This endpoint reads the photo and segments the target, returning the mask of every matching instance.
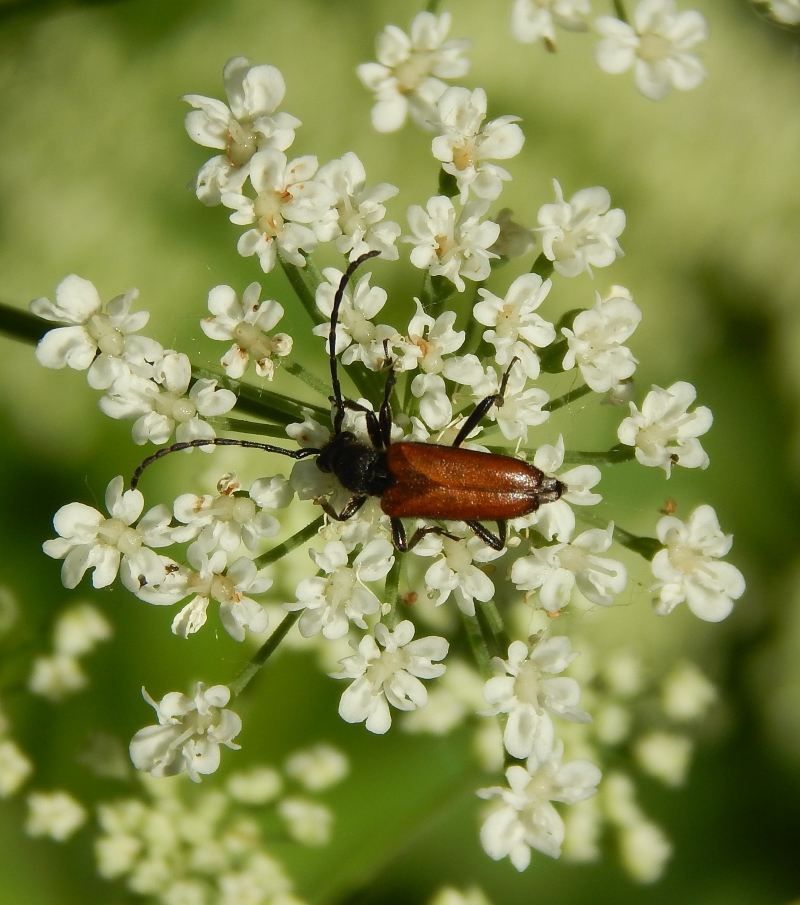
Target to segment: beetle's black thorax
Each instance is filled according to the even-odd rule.
[[[323,472],[332,473],[347,490],[358,496],[381,496],[395,481],[388,469],[386,452],[358,441],[354,434],[344,431],[332,438],[322,449],[316,460],[317,467]]]

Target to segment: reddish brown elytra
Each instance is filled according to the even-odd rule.
[[[203,445],[233,445],[258,449],[300,459],[315,455],[318,469],[333,474],[352,497],[338,513],[327,500],[319,503],[328,516],[340,522],[351,518],[371,496],[379,498],[382,511],[390,518],[394,547],[403,552],[413,548],[428,532],[450,536],[441,526],[431,525],[417,529],[408,540],[402,518],[432,519],[438,521],[462,521],[489,546],[500,551],[505,545],[507,520],[535,512],[541,505],[558,500],[567,489],[563,483],[534,466],[510,456],[463,449],[461,445],[494,405],[502,405],[509,374],[517,360],[513,359],[504,375],[498,392],[480,401],[461,427],[451,446],[391,440],[393,419],[389,400],[396,379],[391,360],[387,358],[388,375],[382,403],[377,413],[342,397],[335,352],[336,326],[346,287],[356,268],[379,252],[369,252],[350,264],[341,279],[334,298],[329,333],[329,354],[334,408],[332,436],[322,448],[305,448],[294,451],[251,441],[226,438],[201,439],[170,445],[144,460],[133,475],[130,486],[135,488],[144,469],[161,457],[175,451]],[[352,432],[341,429],[347,409],[364,414],[370,445],[360,440]],[[497,522],[497,535],[482,525],[483,521]]]

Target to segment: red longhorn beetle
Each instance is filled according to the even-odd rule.
[[[391,440],[392,414],[389,400],[397,375],[390,369],[386,382],[383,400],[377,413],[342,396],[335,352],[336,325],[346,286],[358,266],[379,252],[371,251],[350,264],[342,277],[334,297],[329,332],[329,354],[334,406],[333,435],[321,448],[304,448],[294,451],[252,441],[224,438],[201,439],[176,443],[146,458],[132,475],[131,489],[136,487],[144,469],[167,453],[207,445],[235,445],[280,454],[298,460],[315,455],[317,468],[333,475],[353,496],[338,513],[327,500],[319,502],[328,516],[340,522],[351,518],[371,496],[379,498],[382,511],[389,516],[394,546],[403,553],[411,549],[428,533],[448,534],[439,526],[421,527],[407,540],[402,518],[462,521],[489,546],[499,551],[505,546],[507,520],[533,513],[543,504],[558,500],[567,489],[563,483],[536,467],[510,456],[460,448],[464,441],[486,415],[492,405],[501,405],[514,358],[504,375],[498,392],[482,399],[462,425],[451,446]],[[361,441],[353,433],[342,429],[346,409],[364,413],[371,446]],[[482,521],[496,521],[497,535],[486,529]]]

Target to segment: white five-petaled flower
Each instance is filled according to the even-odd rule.
[[[215,685],[208,688],[201,682],[197,682],[192,698],[176,691],[169,693],[159,702],[154,701],[142,688],[143,697],[156,711],[160,724],[146,727],[136,733],[130,743],[130,758],[136,769],[146,772],[155,777],[164,777],[186,772],[194,782],[199,782],[201,776],[215,772],[220,764],[220,744],[236,750],[241,747],[232,741],[241,730],[242,724],[239,715],[225,708],[230,699],[230,690],[225,685]]]
[[[564,437],[560,435],[556,445],[545,444],[539,447],[535,454],[533,464],[547,475],[556,476],[567,487],[559,499],[544,506],[529,515],[513,520],[513,525],[516,530],[535,525],[537,530],[550,541],[556,537],[563,542],[569,541],[575,528],[575,516],[570,506],[577,505],[586,506],[598,504],[602,499],[601,495],[591,491],[601,480],[601,472],[596,466],[587,464],[579,465],[558,473],[563,464],[565,453]]]
[[[202,319],[200,323],[204,333],[212,339],[226,341],[233,340],[233,345],[220,361],[229,377],[237,379],[243,377],[252,356],[258,376],[272,380],[274,373],[273,357],[285,357],[291,353],[293,342],[292,337],[284,333],[277,333],[272,336],[267,335],[283,317],[284,309],[277,301],[269,300],[259,302],[262,287],[255,281],[246,288],[240,301],[231,286],[223,285],[213,287],[208,296],[208,307],[212,316]]]
[[[250,180],[257,195],[252,199],[237,191],[227,191],[222,194],[222,203],[233,210],[229,220],[238,225],[255,224],[239,238],[237,249],[243,257],[257,255],[262,269],[266,273],[274,269],[278,249],[290,263],[300,267],[305,266],[305,259],[301,251],[313,252],[320,239],[314,227],[323,223],[325,217],[337,201],[336,194],[330,187],[312,179],[318,168],[316,156],[308,155],[289,161],[283,153],[272,147],[255,154],[250,161]]]
[[[595,392],[605,393],[633,375],[637,362],[628,348],[622,345],[633,333],[642,318],[640,309],[636,306],[629,291],[622,286],[612,286],[610,294],[603,299],[597,292],[595,306],[577,315],[571,328],[563,327],[561,332],[567,338],[568,350],[562,363],[565,371],[577,366],[588,386]]]
[[[571,650],[569,639],[563,635],[539,640],[530,648],[522,641],[513,641],[509,647],[507,662],[495,657],[491,663],[498,674],[486,682],[483,696],[491,708],[481,715],[508,714],[503,736],[506,749],[514,758],[530,758],[542,764],[552,753],[555,740],[554,727],[549,714],[555,714],[573,722],[590,723],[591,717],[577,706],[580,696],[580,687],[575,679],[557,675],[565,670],[579,654]]]
[[[399,189],[388,183],[381,183],[371,186],[366,186],[366,170],[355,152],[347,152],[341,158],[333,160],[322,166],[316,174],[316,181],[328,186],[336,193],[337,201],[325,219],[330,235],[326,236],[320,235],[320,240],[336,237],[335,248],[352,262],[367,252],[377,250],[385,260],[396,260],[400,256],[395,244],[401,230],[399,224],[393,221],[384,221],[386,210],[383,203],[398,194]]]
[[[493,598],[495,589],[491,579],[475,563],[487,563],[497,558],[505,552],[494,550],[478,537],[455,539],[442,535],[430,533],[414,547],[414,553],[421,556],[437,556],[436,562],[427,569],[424,579],[425,586],[438,593],[434,604],[440,606],[453,594],[460,610],[468,616],[475,616],[475,600],[485,602]]]
[[[159,343],[147,337],[134,335],[148,323],[149,313],[145,311],[130,313],[130,306],[138,296],[138,290],[132,289],[110,301],[104,310],[98,291],[91,282],[73,274],[61,281],[56,288],[54,303],[43,297],[33,300],[29,306],[32,313],[47,320],[70,325],[49,330],[36,346],[36,357],[43,366],[58,369],[68,366],[76,370],[88,370],[87,381],[93,389],[106,389],[119,380],[123,380],[133,373],[145,378],[152,374],[152,364],[163,351]]]
[[[235,57],[228,61],[222,72],[229,106],[218,100],[200,95],[187,95],[182,98],[195,109],[186,114],[185,127],[191,139],[202,146],[219,149],[225,152],[207,161],[196,176],[196,192],[199,199],[207,205],[219,205],[223,191],[240,191],[248,175],[250,160],[257,151],[270,147],[285,151],[294,141],[294,132],[302,123],[286,112],[275,112],[285,95],[285,82],[279,70],[271,65],[253,65],[246,57]]]
[[[622,444],[634,446],[636,459],[644,465],[662,467],[669,478],[673,463],[689,468],[707,468],[709,460],[697,437],[707,432],[711,426],[713,418],[711,410],[704,406],[698,406],[691,413],[687,409],[696,399],[696,389],[690,383],[680,381],[665,390],[655,385],[645,398],[640,413],[634,402],[630,403],[631,415],[623,420],[618,429],[618,438]]]
[[[493,405],[487,414],[491,420],[496,421],[506,439],[511,440],[520,439],[527,440],[528,428],[544,423],[549,417],[549,412],[544,409],[550,398],[547,392],[535,386],[526,387],[528,378],[521,368],[514,367],[508,374],[502,405]],[[499,391],[503,378],[498,370],[489,365],[482,380],[473,384],[472,389],[478,403],[482,399]]]
[[[556,50],[555,24],[569,31],[579,31],[586,30],[585,16],[590,15],[591,7],[589,0],[516,0],[512,9],[511,26],[512,37],[523,43],[532,43],[540,39],[548,50]]]
[[[601,776],[600,770],[588,760],[575,760],[562,764],[563,745],[559,739],[547,761],[540,765],[533,757],[529,759],[527,766],[513,765],[505,772],[509,787],[493,787],[479,790],[477,794],[484,799],[498,799],[502,802],[487,818],[480,831],[481,844],[489,857],[497,861],[507,856],[518,871],[525,870],[530,862],[530,849],[533,848],[551,857],[559,857],[565,832],[563,820],[551,803],[555,801],[573,804],[593,796]]]
[[[28,815],[25,828],[27,835],[35,837],[48,837],[59,842],[64,842],[69,838],[84,824],[88,815],[86,809],[69,793],[62,791],[47,792],[33,792],[27,797]]]
[[[729,552],[733,538],[721,532],[715,511],[710,505],[701,505],[693,511],[686,524],[674,516],[666,516],[659,520],[656,529],[657,535],[664,547],[653,558],[652,567],[657,583],[652,589],[658,592],[654,602],[655,611],[661,615],[669,614],[677,604],[685,600],[693,613],[704,621],[717,622],[726,618],[732,610],[733,602],[745,592],[745,581],[740,571],[731,564],[717,561]]]
[[[624,72],[633,66],[636,85],[639,91],[648,98],[658,100],[667,95],[671,89],[689,90],[698,86],[705,76],[705,69],[699,60],[688,50],[707,37],[707,23],[699,12],[692,10],[676,13],[674,0],[640,0],[634,11],[632,25],[611,16],[602,16],[595,20],[594,27],[602,37],[595,49],[596,64],[604,71],[613,74]]]
[[[625,227],[626,218],[621,208],[609,209],[611,201],[609,192],[600,186],[579,190],[568,202],[564,200],[561,187],[557,180],[553,180],[556,198],[554,203],[543,205],[537,212],[543,252],[548,260],[552,261],[554,269],[563,276],[572,277],[586,270],[591,273],[591,266],[602,267],[608,266],[623,253],[617,240]]]
[[[139,490],[123,491],[123,478],[119,475],[109,483],[104,497],[109,519],[97,510],[82,503],[74,502],[60,508],[54,516],[54,525],[59,537],[44,542],[43,550],[50,557],[64,560],[61,573],[62,583],[69,589],[76,587],[87,570],[94,569],[92,580],[94,588],[109,586],[119,571],[122,583],[130,591],[137,592],[143,582],[163,573],[160,557],[150,548],[167,546],[173,542],[170,514],[167,506],[159,505],[148,511],[134,528],[144,506],[144,497]]]
[[[482,125],[487,109],[487,98],[484,89],[478,88],[471,92],[467,88],[453,87],[445,90],[438,103],[440,134],[432,140],[432,155],[443,164],[442,170],[455,177],[462,203],[467,201],[470,190],[481,199],[494,200],[501,194],[503,181],[511,180],[511,176],[505,169],[485,161],[492,159],[509,159],[520,153],[524,140],[522,130],[516,123],[521,118],[507,114]]]
[[[519,276],[510,286],[503,299],[482,288],[477,291],[483,300],[473,306],[473,315],[479,323],[492,328],[483,333],[483,339],[492,344],[496,349],[495,359],[501,366],[507,366],[514,357],[519,358],[521,368],[529,378],[536,379],[540,372],[540,362],[536,350],[552,343],[556,335],[554,326],[537,314],[536,310],[548,295],[552,284],[550,280],[543,281],[538,274],[529,273]]]
[[[570,542],[532,549],[531,555],[520,558],[512,565],[511,576],[512,582],[521,590],[537,590],[542,607],[549,613],[558,613],[568,604],[574,585],[593,604],[612,605],[615,596],[624,589],[627,579],[626,568],[621,562],[598,556],[609,548],[613,539],[613,521],[606,529],[588,529]]]
[[[398,710],[410,711],[427,703],[427,690],[419,680],[436,678],[444,673],[445,665],[432,661],[444,659],[449,649],[449,642],[440,636],[430,636],[412,641],[415,629],[412,622],[405,620],[392,632],[380,623],[375,626],[374,635],[368,634],[363,637],[355,654],[340,660],[343,670],[331,675],[335,678],[348,678],[356,680],[343,692],[339,707],[339,714],[346,722],[355,723],[365,721],[366,729],[377,734],[384,734],[391,726],[390,704]]]
[[[361,64],[357,69],[358,76],[366,88],[374,92],[376,101],[372,111],[372,124],[378,132],[392,132],[401,128],[409,112],[418,126],[430,131],[436,131],[438,117],[435,105],[447,87],[441,79],[460,78],[469,70],[469,61],[463,55],[470,45],[469,41],[462,39],[445,40],[450,27],[451,15],[447,12],[437,16],[430,12],[424,11],[417,14],[412,21],[409,36],[396,26],[388,24],[376,39],[376,54],[379,62]]]
[[[153,380],[132,377],[122,385],[117,383],[99,402],[100,409],[110,417],[117,419],[135,419],[132,428],[132,437],[135,443],[142,445],[149,441],[158,445],[168,442],[174,429],[177,442],[183,442],[198,439],[209,439],[216,436],[214,428],[203,419],[227,413],[236,403],[236,395],[228,389],[217,389],[217,380],[200,379],[191,384],[191,362],[185,354],[169,350],[164,352],[154,364]],[[212,452],[213,446],[200,447],[204,452]]]
[[[347,365],[359,361],[372,370],[380,370],[385,360],[384,340],[391,341],[398,337],[397,331],[391,326],[372,323],[387,301],[387,292],[379,286],[370,286],[371,274],[367,273],[358,279],[354,287],[350,286],[346,289],[339,309],[335,339],[335,354],[340,355],[343,364]],[[315,299],[318,308],[327,318],[331,317],[335,295],[344,273],[335,268],[325,268],[322,273],[326,280],[317,287]],[[330,322],[316,325],[312,332],[327,339],[330,332]]]
[[[309,555],[317,567],[327,573],[327,577],[318,576],[301,580],[296,589],[297,602],[283,605],[290,611],[303,610],[298,624],[303,637],[310,637],[321,631],[324,637],[333,640],[343,637],[348,631],[351,621],[363,630],[368,627],[363,617],[379,612],[380,601],[370,590],[359,583],[380,580],[387,575],[394,561],[392,544],[381,538],[368,542],[354,560],[352,567],[348,566],[348,555],[344,544],[337,540],[328,542],[322,552],[310,550]]]
[[[186,525],[187,531],[183,540],[197,537],[197,542],[208,554],[218,548],[230,553],[234,553],[242,542],[251,552],[257,549],[260,539],[274,536],[280,532],[280,522],[265,509],[284,509],[292,500],[292,489],[282,476],[259,479],[253,483],[247,495],[242,492],[241,485],[233,472],[222,476],[217,484],[217,495],[182,494],[173,503],[174,518]]]
[[[246,594],[264,594],[272,585],[272,580],[268,577],[266,568],[258,570],[253,560],[242,556],[229,566],[226,551],[218,549],[210,554],[198,541],[189,546],[186,556],[192,568],[180,567],[169,573],[158,582],[151,582],[152,588],[145,585],[136,592],[141,599],[156,605],[169,605],[190,595],[195,595],[174,618],[172,624],[173,633],[185,638],[199,630],[207,621],[207,609],[212,599],[219,603],[219,617],[226,631],[235,641],[244,641],[246,628],[257,634],[266,630],[269,621],[267,610]]]
[[[418,205],[410,206],[407,213],[409,225],[414,235],[403,237],[403,241],[414,244],[410,257],[413,264],[420,269],[427,269],[432,276],[444,276],[456,285],[459,292],[463,292],[465,288],[463,277],[476,281],[487,279],[491,269],[490,260],[499,256],[488,249],[498,238],[500,226],[492,220],[479,221],[488,209],[489,201],[471,201],[464,205],[462,212],[458,215],[451,199],[445,196],[439,195],[430,198],[427,204],[427,210]]]

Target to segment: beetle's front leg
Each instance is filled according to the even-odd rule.
[[[499,551],[504,549],[506,543],[507,531],[507,524],[506,520],[497,520],[498,534],[494,534],[478,521],[467,521],[466,523],[476,536],[493,549]]]
[[[349,499],[340,514],[336,511],[327,499],[320,499],[316,500],[327,515],[333,520],[343,522],[349,519],[362,508],[368,498],[365,496],[354,496]]]

